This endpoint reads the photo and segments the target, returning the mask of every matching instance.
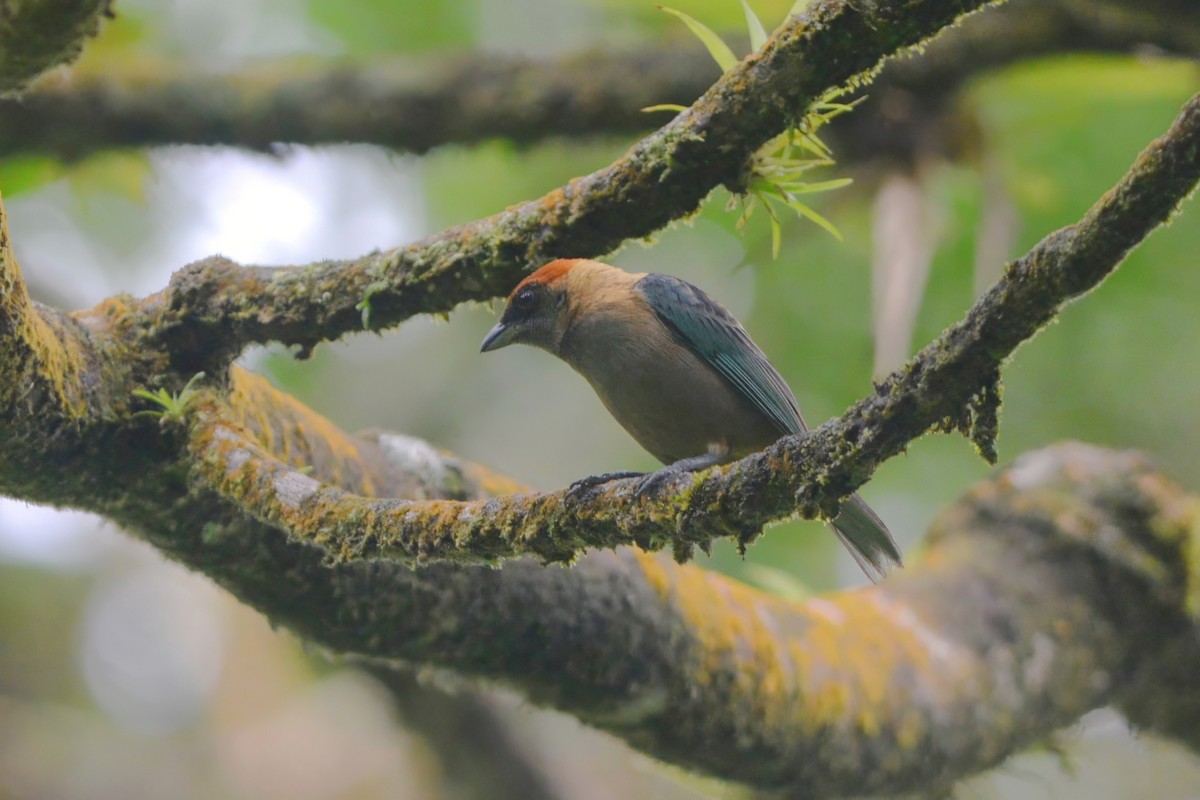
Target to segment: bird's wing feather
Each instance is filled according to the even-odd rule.
[[[802,432],[805,426],[792,391],[733,315],[698,288],[674,276],[650,273],[635,285],[660,320],[680,342],[710,366],[778,427],[781,434]]]

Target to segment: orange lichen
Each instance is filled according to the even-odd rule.
[[[649,586],[664,600],[669,598],[671,583],[668,573],[668,566],[660,556],[637,549],[635,556]]]
[[[88,412],[80,377],[84,371],[85,353],[77,336],[62,330],[61,324],[56,321],[51,322],[34,307],[30,306],[23,317],[18,334],[33,352],[35,363],[34,371],[38,378],[47,384],[55,396],[55,404],[64,415],[73,418],[81,418]]]
[[[499,496],[528,490],[528,486],[509,476],[476,463],[466,463],[463,468],[465,477],[478,488],[480,494],[486,496]],[[444,454],[449,458],[449,454]]]
[[[15,352],[25,351],[26,358],[7,358],[5,365],[10,370],[24,364],[25,374],[10,374],[1,376],[11,392],[24,391],[18,387],[31,380],[44,384],[54,399],[53,406],[65,417],[78,420],[87,414],[87,406],[80,377],[84,371],[86,357],[79,330],[66,330],[66,326],[75,324],[67,317],[58,317],[48,310],[44,311],[32,303],[11,248],[6,216],[0,206],[0,320],[11,320],[6,327],[9,332],[1,346],[11,346]]]
[[[229,405],[233,421],[252,431],[260,444],[285,463],[296,468],[312,467],[334,484],[353,486],[358,493],[371,496],[376,490],[376,483],[369,471],[363,468],[360,448],[354,439],[326,418],[305,406],[291,396],[275,388],[262,376],[236,367],[230,370]]]

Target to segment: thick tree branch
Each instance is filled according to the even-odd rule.
[[[1028,455],[941,517],[924,560],[879,588],[819,598],[797,607],[715,576],[626,551],[585,557],[571,571],[509,561],[502,570],[432,567],[410,572],[377,562],[324,571],[339,594],[338,611],[302,618],[301,631],[340,650],[439,666],[504,682],[538,701],[567,711],[670,762],[799,797],[885,795],[907,790],[930,791],[992,764],[1101,704],[1124,698],[1125,687],[1196,635],[1196,620],[1183,611],[1188,580],[1180,550],[1194,521],[1185,498],[1136,457],[1075,446]]]
[[[60,314],[27,301],[4,233],[0,245],[0,486],[5,495],[100,512],[180,562],[205,573],[272,619],[333,652],[433,666],[504,683],[663,758],[720,776],[804,796],[934,791],[991,764],[1102,703],[1117,702],[1133,719],[1196,747],[1198,592],[1194,503],[1137,457],[1076,446],[1033,454],[976,490],[938,524],[925,559],[879,587],[792,604],[688,565],[680,566],[628,550],[584,556],[571,571],[515,559],[497,569],[436,565],[416,570],[379,560],[330,565],[322,551],[249,518],[235,488],[193,479],[183,426],[131,418],[130,389],[155,379],[174,386],[187,356],[170,361],[139,303],[119,297],[75,316]],[[701,479],[693,492],[729,507],[763,489],[751,478],[771,463],[767,502],[825,508],[864,478],[880,455],[904,447],[913,423],[982,428],[982,445],[994,420],[993,382],[1000,361],[1069,297],[1087,290],[1179,202],[1196,178],[1196,99],[1165,138],[1146,151],[1128,176],[1077,225],[1044,242],[919,364],[896,376],[843,420]],[[220,431],[346,492],[410,499],[480,496],[495,478],[407,442],[352,438],[253,375],[234,370],[220,399],[196,406],[198,452]],[[428,290],[468,281],[447,299],[485,290],[491,274],[450,260]],[[826,471],[802,486],[789,481],[824,453]],[[179,305],[175,330],[203,339],[206,319],[189,329]],[[311,290],[294,273],[274,289],[304,295]],[[963,401],[982,387],[974,421],[962,413]],[[235,271],[251,287],[269,276]],[[686,192],[673,183],[667,197],[675,205]],[[628,235],[615,226],[591,237]],[[959,402],[933,394],[948,386]],[[218,459],[221,470],[245,466]],[[824,15],[854,14],[838,6]]]
[[[785,23],[761,49],[725,75],[688,110],[640,142],[615,163],[538,199],[405,247],[352,260],[282,268],[244,267],[214,256],[177,272],[168,290],[148,300],[147,312],[157,329],[157,345],[171,352],[178,371],[218,373],[249,343],[278,340],[307,352],[316,344],[363,328],[364,318],[372,330],[388,327],[416,314],[447,311],[462,302],[503,296],[527,270],[556,256],[587,256],[607,252],[626,240],[650,234],[694,211],[713,188],[724,183],[737,190],[747,178],[750,158],[760,146],[800,117],[807,106],[829,89],[863,77],[884,58],[929,37],[961,15],[985,4],[983,0],[914,0],[899,6],[827,0]]]
[[[499,569],[434,566],[418,570],[378,561],[329,566],[318,548],[288,540],[202,487],[184,486],[174,423],[139,425],[109,413],[60,431],[61,447],[28,459],[25,498],[98,510],[176,559],[206,574],[270,617],[330,651],[434,666],[505,683],[537,702],[560,708],[661,758],[734,780],[804,796],[930,791],[994,763],[1103,702],[1119,702],[1135,719],[1194,744],[1194,721],[1182,718],[1197,690],[1194,667],[1169,660],[1191,656],[1198,635],[1199,584],[1182,551],[1196,525],[1194,503],[1137,457],[1076,446],[1029,455],[941,518],[924,561],[879,587],[791,604],[691,566],[679,566],[628,550],[585,556],[571,571],[512,560]],[[234,372],[228,417],[257,441],[348,491],[446,495],[471,469],[392,447],[352,469],[369,440],[354,440],[249,374]],[[123,317],[113,307],[88,317],[86,346],[120,355]],[[4,409],[3,431],[32,437],[54,420],[27,418],[20,406]],[[1154,687],[1186,690],[1187,703],[1172,706]],[[413,486],[414,464],[444,479]],[[4,491],[17,493],[5,459]],[[1150,678],[1166,674],[1174,681],[1163,686]]]
[[[651,551],[670,545],[679,559],[689,558],[694,544],[706,548],[715,537],[730,536],[744,544],[756,538],[765,524],[793,515],[834,517],[835,503],[866,481],[880,462],[903,451],[909,442],[933,428],[970,434],[984,456],[993,462],[1001,363],[1022,343],[1055,317],[1063,305],[1101,282],[1144,237],[1169,218],[1200,181],[1200,93],[1187,102],[1167,133],[1147,146],[1124,177],[1075,224],[1054,232],[1009,267],[1001,280],[956,324],[845,414],[810,433],[787,438],[732,465],[696,475],[681,474],[666,497],[640,498],[630,495],[631,481],[613,482],[583,495],[561,492],[513,495],[482,501],[421,503],[364,497],[318,481],[289,468],[228,419],[215,399],[202,407],[195,418],[191,445],[202,480],[258,519],[279,526],[298,539],[323,546],[334,561],[385,558],[408,562],[432,560],[478,563],[528,554],[549,562],[572,560],[588,548],[634,544]]]
[[[108,399],[108,385],[85,387],[82,378],[84,373],[98,368],[86,330],[68,315],[39,305],[31,300],[12,249],[6,216],[0,207],[0,409],[20,409],[25,413],[44,415],[58,424],[75,424],[95,411]],[[9,425],[0,425],[0,449],[18,434]],[[21,457],[15,454],[11,461],[19,461]]]

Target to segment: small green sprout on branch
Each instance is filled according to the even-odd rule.
[[[753,158],[752,173],[745,193],[730,200],[730,210],[739,202],[744,206],[736,227],[743,229],[755,209],[760,205],[769,217],[772,235],[772,255],[777,258],[781,244],[781,224],[779,211],[787,209],[810,220],[841,241],[842,235],[830,221],[799,199],[800,195],[830,191],[849,185],[852,181],[848,178],[814,181],[805,180],[805,174],[811,169],[835,165],[832,152],[816,133],[833,118],[851,110],[863,97],[851,103],[834,102],[845,90],[838,88],[828,92],[811,105],[804,117],[798,123],[763,146]],[[720,68],[726,73],[740,61],[730,47],[712,30],[691,16],[671,8],[660,6],[660,10],[679,18],[705,46]],[[758,50],[768,39],[761,21],[745,0],[740,0],[744,12],[752,50]],[[645,112],[686,110],[683,105],[663,104],[643,108]],[[789,12],[789,17],[806,5],[808,0],[799,0]]]
[[[160,408],[140,411],[134,414],[135,417],[148,416],[159,418],[160,424],[164,424],[168,421],[177,421],[182,419],[188,407],[198,393],[196,385],[205,376],[205,372],[199,372],[192,377],[178,394],[171,394],[164,387],[153,392],[144,388],[139,388],[132,391],[133,396],[146,400],[158,406]]]
[[[354,307],[360,311],[363,330],[370,330],[371,305],[373,296],[378,293],[383,291],[388,288],[386,283],[382,282],[375,282],[366,287],[361,300]]]

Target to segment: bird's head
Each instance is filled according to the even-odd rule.
[[[559,259],[546,264],[520,282],[509,296],[501,319],[489,332],[482,343],[481,352],[491,351],[516,343],[531,345],[556,353],[569,323],[568,278],[572,270],[594,264],[598,267],[604,266],[581,259]]]

